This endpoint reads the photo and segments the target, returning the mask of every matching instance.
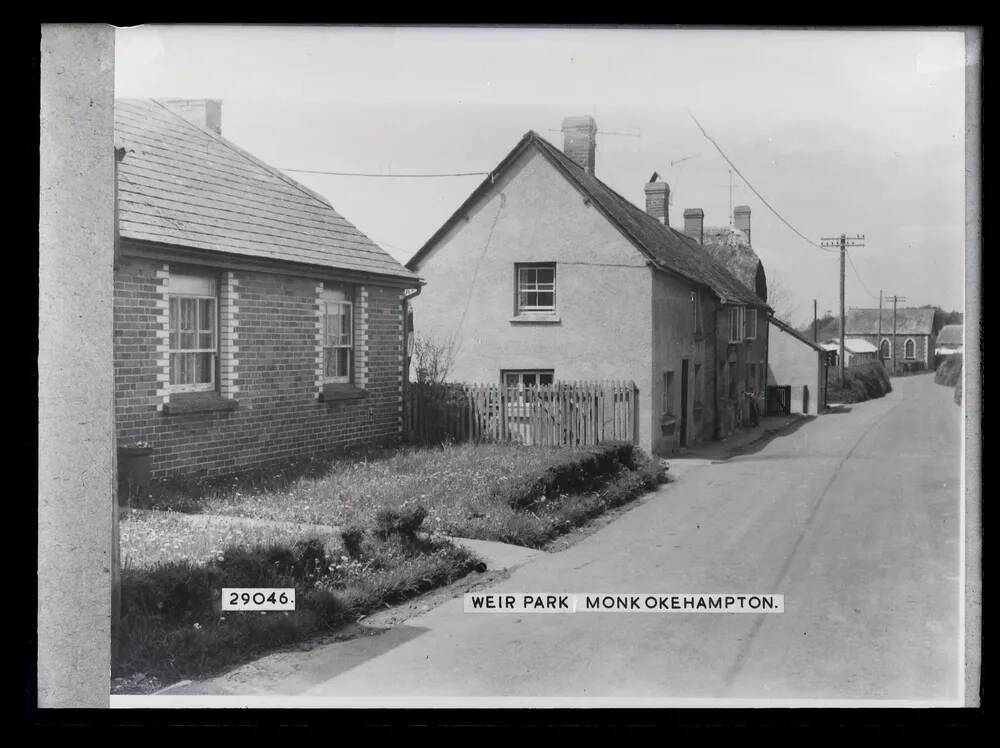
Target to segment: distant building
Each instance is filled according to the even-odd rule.
[[[961,354],[963,350],[963,341],[964,329],[963,325],[945,325],[937,334],[934,352],[936,356],[944,356],[956,354]]]
[[[869,361],[877,360],[878,349],[874,344],[862,338],[845,338],[844,345],[845,366],[849,367]],[[831,366],[839,366],[838,360],[840,343],[839,338],[835,338],[821,345],[822,350],[834,353],[830,358]]]
[[[912,368],[929,368],[931,364],[932,341],[935,309],[931,308],[898,308],[895,313],[895,337],[893,336],[894,324],[894,311],[890,308],[883,309],[879,323],[879,309],[856,308],[849,311],[846,322],[846,338],[861,338],[876,346],[878,357],[890,367],[893,359],[899,364]]]

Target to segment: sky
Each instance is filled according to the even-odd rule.
[[[562,148],[561,121],[568,115],[591,114],[598,125],[596,175],[639,206],[644,206],[643,185],[656,170],[671,187],[670,224],[681,229],[685,208],[703,208],[707,227],[730,225],[730,205],[750,205],[752,243],[771,280],[786,288],[793,323],[811,322],[814,298],[821,316],[839,304],[839,254],[818,249],[789,229],[735,173],[694,122],[692,114],[768,204],[812,242],[842,234],[865,236],[865,246],[851,250],[846,272],[846,307],[878,306],[878,294],[906,296],[907,304],[964,307],[965,169],[965,50],[963,32],[943,30],[709,30],[542,28],[443,28],[145,25],[116,31],[116,97],[222,98],[222,133],[231,141],[277,168],[388,174],[491,171],[530,128]],[[339,212],[403,263],[408,260],[478,185],[483,177],[368,178],[286,172],[328,199]]]

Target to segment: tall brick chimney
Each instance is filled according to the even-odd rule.
[[[654,174],[654,180],[645,184],[644,189],[646,200],[646,213],[655,218],[662,224],[669,225],[669,187],[667,183],[658,180],[658,175]]]
[[[751,226],[750,220],[751,210],[749,206],[743,205],[734,207],[734,221],[735,227],[745,233],[749,241],[750,240]]]
[[[566,117],[562,124],[562,130],[564,137],[564,153],[586,171],[589,175],[593,176],[595,171],[596,136],[597,130],[595,120],[588,115]]]
[[[703,243],[703,235],[704,211],[699,208],[694,209],[686,209],[684,212],[684,226],[683,233],[701,243]]]
[[[221,135],[221,112],[222,100],[218,99],[161,99],[160,101],[186,119],[204,128]]]

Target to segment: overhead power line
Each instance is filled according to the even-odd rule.
[[[849,263],[857,279],[866,293],[873,299],[878,299],[879,297],[872,293],[865,284],[861,277],[859,272],[854,264],[849,251],[846,254]]]
[[[737,175],[746,183],[748,187],[774,215],[796,234],[812,246],[823,251],[836,251],[822,246],[804,235],[779,213],[760,193],[740,171],[724,152],[718,144],[707,132],[690,110],[686,111],[701,131],[706,138],[716,149]]]

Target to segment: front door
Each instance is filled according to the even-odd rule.
[[[683,359],[681,373],[681,401],[680,424],[680,447],[687,446],[688,397],[689,375],[689,359]]]

